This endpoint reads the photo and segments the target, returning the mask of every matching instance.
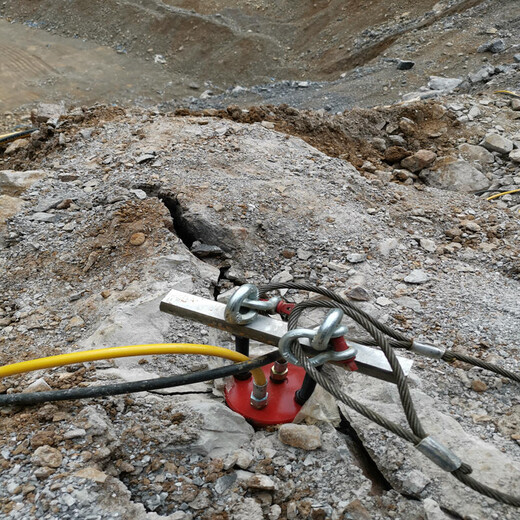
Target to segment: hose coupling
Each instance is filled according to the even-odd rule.
[[[278,384],[283,382],[287,379],[288,369],[288,362],[285,360],[281,361],[276,361],[273,365],[271,369],[270,380]]]
[[[267,382],[263,385],[258,385],[255,383],[253,383],[253,390],[250,399],[250,403],[252,407],[258,409],[262,409],[266,407],[268,403],[268,395],[267,388],[268,384]]]

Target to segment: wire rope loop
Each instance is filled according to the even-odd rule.
[[[259,300],[259,290],[254,284],[245,284],[240,286],[230,298],[226,306],[224,315],[227,322],[232,324],[243,325],[251,323],[257,316],[258,312],[255,310],[251,309],[246,312],[242,312],[243,306],[245,300]]]

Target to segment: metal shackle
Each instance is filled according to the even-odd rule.
[[[254,284],[244,284],[238,288],[230,298],[226,306],[224,316],[225,314],[225,320],[229,323],[239,325],[244,325],[252,322],[257,316],[257,311],[252,309],[244,313],[242,311],[243,306],[245,300],[259,300],[259,290]]]
[[[299,339],[304,338],[308,338],[312,340],[316,334],[315,330],[301,328],[299,329],[294,329],[289,331],[281,337],[279,342],[278,347],[283,358],[293,365],[301,366],[301,364],[297,357],[292,353],[292,347],[293,343],[298,342]]]
[[[331,339],[343,336],[347,333],[347,328],[340,325],[344,315],[343,311],[340,309],[333,309],[328,312],[323,322],[320,326],[311,342],[311,347],[316,350],[321,351],[326,351],[329,347],[329,343]]]
[[[247,299],[242,302],[242,307],[255,310],[262,312],[275,313],[278,305],[282,299],[281,297],[275,296],[267,300],[253,300]]]
[[[302,366],[297,357],[292,353],[292,347],[294,343],[303,338],[307,338],[311,340],[316,336],[317,330],[305,329],[294,329],[287,332],[279,341],[278,346],[281,356],[290,363],[297,366]],[[309,364],[315,368],[328,362],[343,362],[355,357],[357,353],[357,349],[350,346],[347,350],[338,352],[331,350],[326,351],[308,359]]]

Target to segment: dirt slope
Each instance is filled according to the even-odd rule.
[[[13,89],[12,72],[6,72],[6,66],[14,71],[29,60],[45,62],[46,72],[32,64],[33,76],[17,76],[15,85],[27,88],[25,97],[29,103],[36,96],[47,96],[49,100],[67,99],[88,102],[94,92],[101,101],[178,101],[190,92],[197,98],[203,94],[207,97],[223,92],[227,87],[266,84],[262,91],[269,91],[273,82],[287,80],[324,81],[311,100],[312,89],[301,97],[287,89],[281,93],[289,103],[316,108],[331,105],[335,110],[358,104],[366,106],[394,101],[399,95],[424,86],[431,75],[459,77],[489,63],[496,65],[512,62],[520,15],[517,1],[472,0],[379,2],[334,1],[298,4],[291,2],[217,2],[141,0],[137,2],[92,1],[76,0],[64,3],[9,0],[0,5],[0,16],[17,24],[0,32],[0,42],[12,57],[4,64],[5,86],[0,97],[6,108],[11,108],[24,97],[9,98]],[[499,37],[506,39],[506,50],[497,56],[477,53],[478,45]],[[396,71],[396,59],[412,59],[416,66],[408,71]],[[52,44],[48,32],[66,38]],[[250,96],[239,102],[249,104],[260,101]],[[91,78],[91,61],[99,64]],[[20,26],[20,22],[34,29],[30,33]],[[27,39],[33,40],[30,46],[22,44]],[[76,90],[66,86],[78,82]]]

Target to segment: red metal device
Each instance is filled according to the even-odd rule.
[[[251,406],[250,398],[253,387],[253,378],[243,381],[233,379],[226,385],[225,392],[226,402],[231,409],[241,415],[254,425],[265,426],[292,422],[301,408],[294,398],[295,392],[300,389],[305,375],[305,370],[301,367],[288,364],[288,375],[284,382],[274,383],[270,378],[272,364],[262,367],[268,381],[268,403],[265,408],[257,409]]]

